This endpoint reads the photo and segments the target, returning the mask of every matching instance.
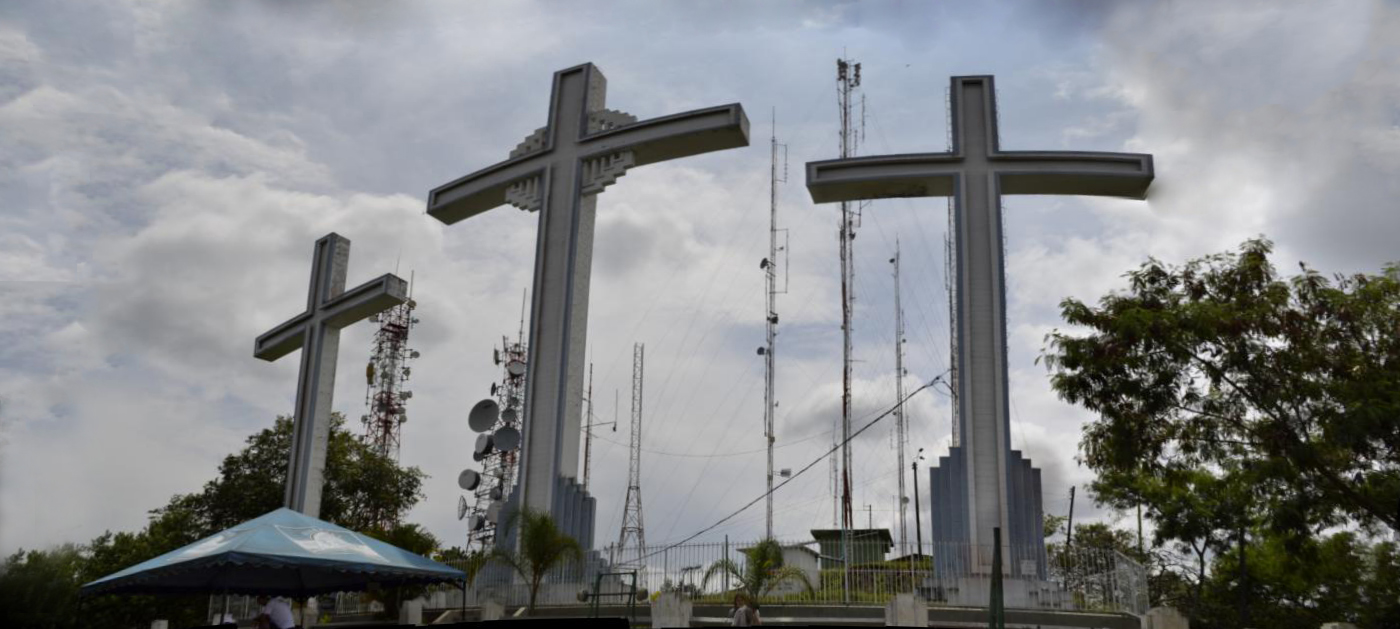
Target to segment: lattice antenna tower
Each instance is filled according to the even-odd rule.
[[[764,434],[767,452],[766,537],[773,538],[773,493],[774,471],[775,414],[777,404],[774,387],[775,375],[775,343],[779,319],[776,307],[776,295],[787,293],[788,243],[788,230],[777,228],[777,184],[787,182],[787,148],[785,144],[779,144],[776,138],[776,113],[773,109],[773,130],[770,142],[770,255],[761,261],[760,269],[764,271],[766,280],[766,346],[759,348],[758,353],[765,361]],[[783,253],[783,288],[778,288],[778,254]],[[783,164],[780,176],[778,162],[780,146],[782,150]],[[777,245],[780,231],[783,235],[783,246]]]
[[[904,379],[907,373],[903,366],[903,346],[905,342],[904,319],[900,296],[900,265],[901,261],[899,241],[897,236],[895,255],[890,261],[893,265],[895,308],[895,349],[896,399],[898,403],[895,410],[896,447],[897,455],[898,496],[899,538],[901,556],[907,554],[907,504],[909,500],[906,493],[904,469],[907,443],[907,421],[902,401],[904,400]]]
[[[493,349],[493,362],[503,368],[502,381],[491,384],[491,394],[496,398],[500,413],[491,428],[479,435],[473,457],[483,468],[482,480],[473,491],[475,499],[468,512],[468,547],[489,551],[493,548],[497,529],[504,515],[505,503],[518,481],[519,448],[501,448],[491,440],[508,428],[520,435],[526,389],[525,376],[529,352],[524,335],[524,320],[528,294],[522,294],[521,326],[514,341],[503,335],[501,347]]]
[[[372,340],[372,354],[366,368],[367,388],[365,403],[369,412],[360,417],[365,431],[362,439],[376,452],[397,462],[399,456],[401,428],[406,421],[406,401],[413,395],[406,387],[411,374],[410,361],[419,357],[419,352],[407,347],[411,329],[420,321],[413,316],[417,302],[411,298],[412,278],[410,285],[410,298],[405,302],[379,314],[371,316],[370,320],[380,325]]]
[[[631,427],[628,484],[617,553],[621,565],[640,570],[646,551],[640,483],[640,451],[642,418],[644,345],[639,343],[634,345],[634,358]]]
[[[841,526],[844,531],[853,525],[851,490],[853,486],[850,441],[851,434],[852,330],[852,319],[854,303],[854,270],[853,245],[859,205],[841,201],[841,222],[838,235],[842,281],[843,376],[842,399],[840,465]],[[837,83],[841,125],[840,140],[840,157],[844,159],[855,155],[859,137],[859,127],[853,124],[852,98],[861,84],[861,64],[840,57],[837,61]]]

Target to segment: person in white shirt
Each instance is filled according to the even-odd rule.
[[[258,603],[262,606],[257,619],[259,623],[267,622],[266,626],[272,629],[291,629],[295,624],[290,604],[282,596],[270,599],[266,595],[258,597]]]

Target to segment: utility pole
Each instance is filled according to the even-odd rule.
[[[766,348],[760,348],[759,353],[765,357],[765,387],[764,432],[767,454],[766,539],[773,538],[773,499],[775,420],[776,403],[774,386],[775,376],[775,341],[779,319],[776,309],[776,297],[779,293],[776,281],[777,258],[778,252],[786,250],[786,244],[781,249],[777,244],[777,236],[780,231],[777,226],[777,183],[786,181],[786,145],[781,145],[784,149],[784,172],[780,179],[778,171],[778,149],[780,145],[776,139],[776,114],[773,110],[773,130],[770,141],[770,255],[762,260],[759,267],[765,272],[767,297],[766,314]]]
[[[841,221],[838,237],[840,248],[840,266],[842,279],[843,380],[842,403],[841,483],[843,586],[843,602],[849,603],[849,560],[850,530],[853,525],[851,491],[852,487],[850,439],[851,433],[852,328],[854,262],[852,245],[855,216],[851,203],[842,201],[840,205]],[[851,121],[852,117],[851,95],[860,84],[860,65],[839,57],[837,61],[837,84],[841,118],[840,159],[852,157],[856,148],[856,139]]]
[[[906,422],[903,403],[905,397],[904,388],[905,371],[903,365],[904,323],[900,295],[900,254],[899,241],[897,236],[895,257],[890,260],[894,267],[894,273],[896,326],[895,333],[896,398],[898,403],[895,409],[895,415],[897,435],[896,441],[899,499],[899,529],[901,554],[907,554],[906,494],[903,474],[904,458],[907,436]]]
[[[1075,486],[1071,486],[1070,491],[1070,500],[1067,527],[1066,550],[1070,548],[1072,541],[1073,521],[1073,517],[1075,497]]]
[[[922,536],[921,517],[919,501],[917,462],[922,459],[923,448],[920,448],[911,465],[913,469],[913,476],[915,504],[916,524],[916,542],[918,546],[916,555],[922,554]]]

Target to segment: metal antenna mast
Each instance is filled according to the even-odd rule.
[[[902,473],[907,439],[906,415],[903,408],[905,371],[903,367],[903,345],[905,341],[903,312],[900,297],[900,252],[899,241],[897,236],[895,257],[890,260],[893,266],[896,325],[895,334],[896,398],[899,402],[895,410],[895,415],[897,435],[896,440],[899,499],[898,503],[900,546],[902,555],[907,554],[907,530],[906,515],[908,498],[906,494],[904,477]]]
[[[773,110],[773,131],[770,140],[770,256],[761,260],[760,267],[765,272],[767,288],[766,329],[766,348],[760,348],[759,354],[765,356],[765,393],[764,426],[767,454],[766,538],[771,539],[773,535],[773,498],[775,423],[775,412],[776,404],[774,386],[775,364],[775,340],[779,318],[776,309],[776,295],[786,292],[786,276],[783,290],[779,291],[777,285],[777,257],[779,252],[787,250],[786,231],[777,228],[777,183],[786,181],[786,145],[780,145],[776,139],[776,114]],[[783,146],[783,175],[779,177],[778,166],[778,148]],[[785,233],[785,243],[783,247],[776,245],[780,230]]]
[[[612,426],[612,431],[616,432],[616,416],[612,422],[594,423],[595,413],[594,414],[595,405],[592,389],[593,381],[593,363],[589,362],[589,375],[586,399],[587,409],[583,426],[585,441],[584,466],[582,488],[586,491],[588,487],[591,467],[591,450],[592,428],[604,426]]]
[[[636,569],[642,569],[641,560],[646,552],[640,484],[640,453],[643,387],[643,359],[644,345],[639,343],[634,345],[634,361],[631,430],[629,466],[629,480],[618,546],[618,555],[623,565],[628,565]],[[628,562],[629,538],[635,551],[635,561]]]
[[[851,457],[850,442],[851,434],[852,326],[854,278],[853,241],[855,216],[851,203],[842,201],[839,237],[842,283],[843,377],[842,403],[841,487],[843,566],[848,566],[846,548],[849,544],[849,532],[853,525]],[[856,130],[852,126],[852,93],[860,84],[860,65],[839,57],[837,61],[837,82],[841,121],[840,156],[843,160],[854,155],[857,143]],[[847,569],[843,569],[843,586],[849,577]],[[849,587],[842,587],[846,593]]]

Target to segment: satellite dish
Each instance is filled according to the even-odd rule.
[[[758,347],[757,350],[757,355],[761,356],[765,355],[766,351],[766,347]]]
[[[484,457],[490,453],[494,444],[491,433],[484,433],[479,435],[475,447],[475,453]]]
[[[790,468],[784,468],[779,471],[779,476],[783,478],[787,478],[791,477],[792,472]]]
[[[516,360],[512,360],[507,365],[507,372],[511,375],[517,377],[524,375],[526,371],[526,366],[524,362]]]
[[[501,361],[500,358],[500,353],[498,349],[493,348],[493,360],[494,364],[499,365]]]
[[[420,358],[421,354],[418,350],[411,350],[410,353],[410,358],[415,359]]]
[[[520,432],[516,429],[510,426],[506,426],[495,431],[493,438],[494,443],[498,449],[504,452],[514,451],[520,446],[521,436]]]
[[[492,396],[496,395],[497,391],[497,383],[492,382],[490,389],[490,393]]]
[[[468,527],[470,531],[475,531],[483,529],[485,524],[484,518],[480,515],[473,514],[468,520]]]
[[[498,524],[500,515],[504,505],[503,501],[495,500],[486,508],[486,519],[494,524]]]
[[[459,521],[465,518],[466,514],[468,510],[468,504],[464,496],[459,496],[458,511],[458,517]]]
[[[489,496],[491,500],[501,500],[503,496],[503,492],[500,486],[498,485],[491,488],[489,492]]]
[[[486,457],[480,453],[474,452],[472,455],[473,460],[477,462],[481,462]]]
[[[486,399],[477,403],[470,411],[468,419],[469,426],[473,431],[480,432],[486,432],[496,423],[499,413],[499,407],[496,400]]]
[[[501,412],[501,420],[508,424],[512,424],[517,420],[518,413],[514,407],[508,407]]]
[[[481,474],[471,469],[466,469],[459,474],[459,487],[467,491],[475,491],[481,480]]]

